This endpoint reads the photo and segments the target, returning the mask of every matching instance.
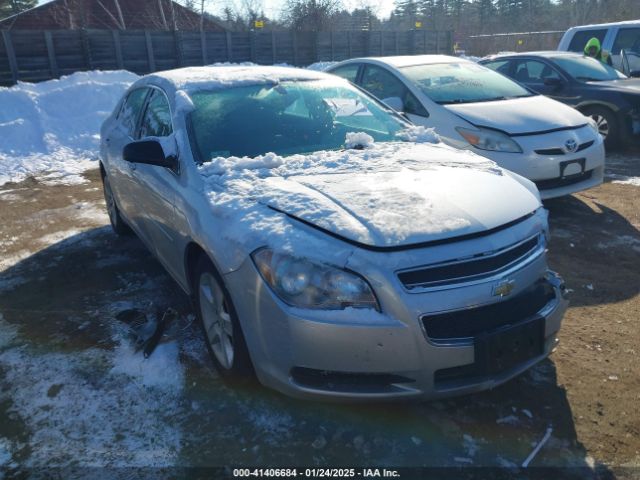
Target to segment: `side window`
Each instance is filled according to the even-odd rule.
[[[426,117],[430,116],[418,100],[400,80],[390,72],[382,68],[372,65],[366,65],[362,79],[361,86],[373,95],[382,100],[392,97],[399,97],[403,102],[403,112]]]
[[[350,64],[338,68],[329,72],[335,75],[342,77],[353,83],[355,83],[358,71],[360,64]]]
[[[561,78],[557,71],[545,63],[533,60],[521,60],[516,65],[515,74],[514,79],[522,83],[544,83],[544,80],[550,78]]]
[[[640,54],[640,28],[624,28],[619,30],[615,41],[613,45],[611,54],[619,55],[622,49],[627,50]]]
[[[143,118],[139,137],[141,138],[153,136],[158,137],[164,137],[170,135],[172,132],[171,116],[169,104],[165,96],[161,91],[154,89],[151,97],[149,101]]]
[[[601,29],[599,30],[585,30],[576,32],[573,37],[569,45],[568,50],[575,52],[582,53],[587,43],[591,38],[595,37],[599,40],[601,45],[604,40],[605,36],[607,32],[607,29]]]
[[[148,90],[147,88],[142,88],[131,91],[128,95],[118,115],[118,119],[120,120],[121,124],[130,136],[134,137],[134,132],[137,125],[137,121],[144,103]]]

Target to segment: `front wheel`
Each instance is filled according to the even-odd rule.
[[[118,236],[128,235],[132,233],[130,228],[124,221],[117,206],[110,183],[109,179],[106,175],[102,178],[103,184],[103,190],[109,219],[113,230]]]
[[[208,350],[217,369],[224,378],[230,380],[250,377],[253,370],[245,340],[233,305],[229,295],[220,277],[210,261],[205,257],[201,257],[195,275],[195,296],[198,319],[203,331]]]
[[[599,132],[608,148],[612,148],[616,147],[620,134],[617,119],[613,111],[603,107],[588,107],[581,112],[586,116],[594,120],[597,126]]]

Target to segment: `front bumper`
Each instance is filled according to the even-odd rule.
[[[464,374],[464,367],[473,367],[477,362],[475,341],[432,342],[427,336],[420,317],[409,318],[402,306],[387,315],[370,310],[353,310],[317,312],[293,308],[282,303],[265,284],[250,260],[237,271],[226,276],[230,292],[242,292],[242,298],[233,298],[258,378],[265,385],[291,396],[308,399],[355,401],[361,400],[428,399],[465,394],[492,388],[520,374],[549,355],[556,344],[556,335],[568,305],[562,280],[548,271],[543,280],[553,294],[536,315],[544,324],[544,340],[538,353],[501,371],[483,375],[475,368],[471,374]],[[462,374],[441,380],[438,373],[462,368]],[[533,264],[529,272],[522,272],[518,280],[525,280],[541,270]]]
[[[537,135],[518,136],[513,138],[521,147],[524,153],[517,153],[489,152],[473,149],[474,152],[489,158],[508,170],[512,171],[534,182],[538,187],[542,200],[559,197],[592,188],[601,184],[604,178],[605,154],[604,143],[600,135],[593,136],[593,132],[589,126],[574,130],[561,131]],[[591,145],[579,151],[572,153],[566,153],[562,148],[568,140],[574,140],[577,145]],[[580,167],[580,171],[562,168],[564,164],[573,162]]]

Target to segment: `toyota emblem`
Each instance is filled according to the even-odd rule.
[[[565,142],[565,148],[568,153],[572,153],[576,151],[578,146],[576,141],[574,139],[570,139]]]

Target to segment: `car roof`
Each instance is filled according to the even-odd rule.
[[[492,61],[496,60],[509,58],[528,57],[544,57],[542,58],[560,57],[564,56],[569,57],[582,57],[583,54],[574,52],[566,51],[562,51],[553,50],[549,51],[542,51],[520,52],[514,52],[499,54],[492,55],[482,58],[480,62]]]
[[[321,72],[290,67],[247,65],[214,65],[216,66],[190,67],[158,72],[147,75],[135,82],[132,88],[150,85],[162,87],[169,95],[179,90],[190,92],[201,90],[225,89],[238,86],[249,85],[271,84],[289,80],[311,80],[330,79],[335,81],[337,77]]]
[[[471,62],[463,58],[445,55],[434,55],[418,55],[396,56],[366,57],[351,59],[341,63],[350,63],[367,61],[384,64],[395,68],[399,68],[418,65],[431,64]]]
[[[572,31],[587,30],[599,28],[606,28],[620,26],[625,26],[640,25],[640,19],[632,20],[626,21],[605,23],[597,24],[584,25],[572,27],[567,31]]]

